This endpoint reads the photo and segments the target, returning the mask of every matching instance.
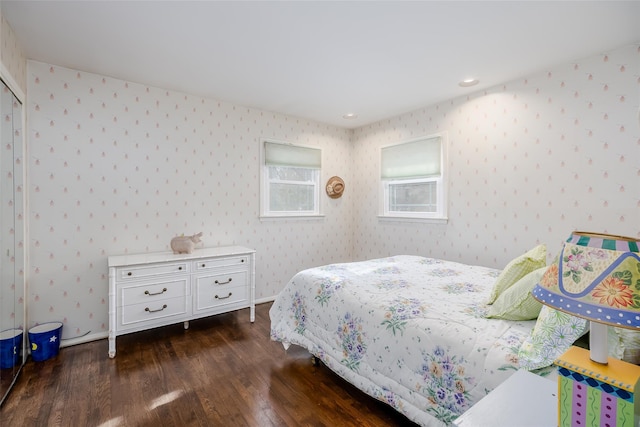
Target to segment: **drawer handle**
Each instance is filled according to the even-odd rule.
[[[152,293],[147,290],[144,293],[149,296],[158,295],[160,295],[164,293],[165,292],[167,292],[167,288],[163,288],[162,291],[158,292]]]
[[[133,273],[132,272],[128,272],[127,275],[128,276],[132,276]]]
[[[215,284],[217,284],[221,285],[230,283],[232,280],[232,278],[229,278],[228,281],[224,282],[220,282],[217,280],[215,280]]]
[[[160,309],[152,310],[147,307],[146,306],[145,311],[151,313],[158,312],[162,311],[167,308],[167,305],[165,303]]]
[[[183,268],[184,267],[180,266],[179,265],[178,270],[182,270]]]
[[[232,296],[232,292],[228,292],[230,293],[226,296],[221,297],[217,295],[215,295],[215,298],[218,299],[227,299]]]
[[[203,268],[207,267],[206,266],[206,264],[204,263],[200,266]]]

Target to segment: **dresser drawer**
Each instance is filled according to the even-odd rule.
[[[195,279],[194,300],[194,311],[207,310],[217,307],[248,301],[247,271],[237,271],[235,272],[200,276]]]
[[[172,274],[185,273],[189,273],[190,269],[190,262],[179,262],[177,263],[173,263],[149,265],[117,268],[116,271],[117,281],[128,281],[154,277]]]
[[[149,281],[143,284],[133,283],[118,286],[118,306],[124,306],[133,305],[141,303],[152,303],[156,301],[160,301],[165,299],[183,297],[190,295],[190,281],[188,276],[183,278],[177,278],[173,280],[161,280]]]
[[[205,271],[209,269],[216,268],[232,266],[236,267],[239,266],[248,266],[249,262],[249,258],[246,254],[241,256],[235,256],[222,258],[218,258],[204,259],[194,262],[196,271]]]
[[[188,311],[188,297],[184,296],[183,297],[167,299],[145,303],[134,304],[121,307],[118,311],[118,329],[122,330],[131,328],[142,329],[146,326],[152,326],[155,324],[165,324],[173,322],[177,322],[187,315]]]

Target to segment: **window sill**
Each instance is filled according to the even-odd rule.
[[[289,220],[297,220],[295,221],[303,220],[301,221],[308,220],[320,220],[325,218],[325,215],[319,214],[317,215],[273,215],[265,216],[261,215],[259,218],[261,222]]]
[[[448,224],[448,217],[434,218],[407,217],[403,216],[396,216],[378,215],[379,221],[384,222],[411,222],[437,224]]]

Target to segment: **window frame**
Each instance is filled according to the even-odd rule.
[[[260,219],[264,220],[275,219],[290,219],[295,218],[306,219],[310,219],[322,217],[321,197],[322,159],[323,154],[321,147],[310,146],[294,143],[279,141],[268,139],[263,139],[260,143],[261,156],[260,157],[260,179],[261,183],[260,188]],[[281,183],[298,185],[298,182],[279,181],[275,181],[270,178],[269,171],[272,166],[266,164],[266,143],[300,148],[318,150],[320,158],[320,168],[305,168],[315,170],[313,180],[302,182],[301,180],[299,185],[313,185],[313,198],[314,210],[307,210],[272,211],[270,205],[271,183]],[[288,167],[285,164],[281,167]]]
[[[448,190],[448,172],[447,168],[448,138],[446,132],[427,135],[421,137],[381,146],[379,152],[379,212],[378,219],[383,220],[412,221],[442,223],[448,222],[447,196]],[[386,179],[382,177],[383,156],[384,149],[386,148],[428,140],[439,139],[440,145],[440,174],[435,176],[403,178],[388,178]],[[428,212],[394,211],[390,210],[391,203],[389,186],[395,184],[405,184],[420,183],[423,182],[436,182],[436,212]]]

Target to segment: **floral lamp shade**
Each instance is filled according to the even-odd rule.
[[[561,311],[590,320],[589,350],[573,346],[554,362],[558,367],[558,426],[599,426],[620,427],[640,425],[640,367],[623,361],[608,357],[607,325],[640,330],[640,257],[638,240],[626,237],[582,232],[574,232],[564,244],[554,263],[549,267],[532,292],[533,296],[542,303]]]
[[[581,232],[574,232],[563,246],[556,260],[547,270],[532,292],[533,296],[541,302],[558,310],[600,323],[620,327],[640,330],[640,265],[639,240],[625,237]]]

